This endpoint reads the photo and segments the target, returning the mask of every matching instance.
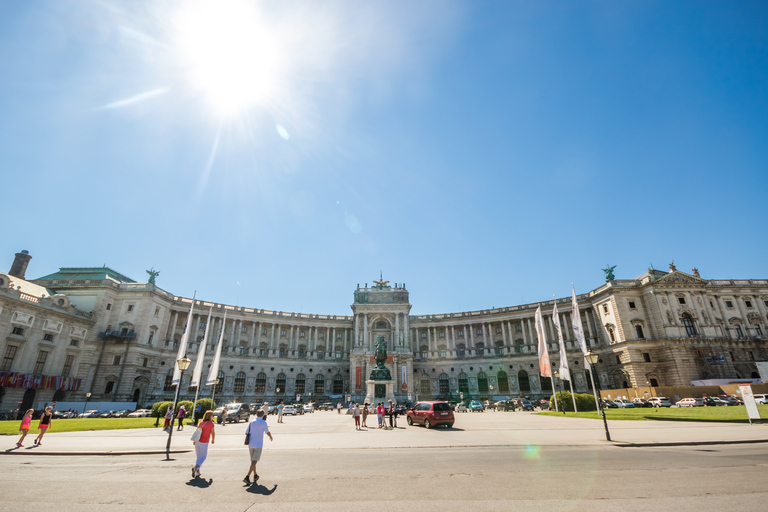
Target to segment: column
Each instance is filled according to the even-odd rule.
[[[474,354],[475,348],[473,326],[469,324],[467,324],[467,330],[469,334],[469,345],[467,348],[467,354],[468,356],[472,354]]]
[[[261,322],[252,321],[251,331],[251,335],[249,343],[249,347],[252,348],[256,348],[256,339],[257,333],[258,333],[260,337],[260,326]]]
[[[400,325],[399,321],[400,315],[399,313],[395,313],[395,326],[394,335],[395,339],[393,341],[393,351],[395,347],[400,345],[399,339],[400,337]]]
[[[367,313],[363,313],[363,320],[364,326],[363,324],[364,332],[363,330],[364,336],[364,346],[367,350],[371,350],[371,348],[368,337],[368,326]]]
[[[294,349],[294,325],[292,324],[288,333],[287,348],[289,352]]]
[[[361,346],[361,343],[359,329],[359,315],[357,312],[355,315],[355,321],[354,325],[355,333],[355,342],[356,346]]]
[[[270,350],[276,350],[277,346],[276,339],[276,331],[279,326],[277,324],[273,323],[272,325],[270,341]],[[279,335],[279,331],[277,331],[278,336]]]
[[[404,335],[404,342],[406,347],[409,347],[409,336],[410,332],[409,319],[409,313],[405,312],[407,313],[404,313],[404,323],[403,327]]]
[[[485,353],[486,355],[494,353],[495,349],[492,336],[491,327],[490,323],[485,323],[485,321],[482,325],[484,336],[483,336],[485,341],[486,349]]]
[[[509,339],[507,335],[508,326],[505,325],[506,322],[502,321],[501,324],[503,339],[503,340],[505,347],[509,346]],[[510,332],[510,339],[511,337],[511,330]]]
[[[456,347],[456,343],[455,326],[451,324],[451,349],[454,353],[455,355]]]
[[[330,347],[329,354],[333,354],[331,358],[335,358],[336,347],[335,334],[335,328],[331,327],[330,332],[331,332],[329,341]]]
[[[169,330],[167,338],[169,340],[174,340],[175,331],[177,326],[178,320],[178,311],[173,311],[173,313],[171,321],[169,325]]]
[[[198,313],[193,314],[192,323],[188,328],[190,329],[190,336],[189,341],[193,342],[193,343],[197,342],[197,335],[200,316]]]
[[[588,328],[589,337],[593,344],[596,345],[597,341],[594,336],[592,324],[590,321],[588,311],[590,310],[585,310],[584,313],[585,313],[584,317]],[[581,310],[579,310],[579,313],[581,313]],[[589,348],[589,344],[588,347],[586,348]]]
[[[528,332],[530,335],[530,340],[531,344],[534,344],[534,338],[533,332],[534,332],[531,327],[531,321],[530,317],[526,317],[526,321]],[[525,326],[526,328],[525,324],[523,328],[524,330],[525,333]],[[526,340],[526,343],[528,343],[528,340]]]
[[[231,344],[235,347],[239,347],[240,342],[241,328],[241,320],[237,319],[237,320],[233,319],[233,328],[231,340]]]

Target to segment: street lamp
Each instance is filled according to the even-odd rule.
[[[91,396],[91,393],[89,392],[87,392],[85,396],[86,396],[86,399],[83,410],[83,414],[84,414],[87,407],[87,404]]]
[[[598,395],[600,407],[602,414],[607,441],[611,441],[605,413],[605,407],[603,406],[601,392],[596,369],[596,365],[599,361],[599,355],[590,351],[586,354],[585,358],[590,365],[592,371],[594,384]]]
[[[184,372],[188,369],[191,363],[190,359],[185,356],[177,361],[177,365],[180,372],[179,381],[176,388],[173,406],[173,414],[177,414],[177,406],[179,394]],[[166,449],[166,460],[170,460],[170,449],[173,430],[173,418],[171,418],[169,433]]]

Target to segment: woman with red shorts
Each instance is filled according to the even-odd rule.
[[[34,440],[34,444],[39,446],[41,445],[41,441],[47,430],[51,425],[52,411],[52,407],[48,405],[43,413],[40,418],[38,428],[40,432],[36,439]]]

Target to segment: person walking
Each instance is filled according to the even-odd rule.
[[[283,419],[283,414],[284,404],[281,402],[282,403],[278,404],[278,418],[277,422],[279,423],[283,423],[282,417]]]
[[[219,417],[221,421],[222,427],[226,426],[228,413],[228,410],[226,406],[223,406],[220,414]]]
[[[16,444],[17,447],[23,447],[23,442],[29,431],[31,424],[32,416],[34,412],[34,409],[27,410],[22,419],[19,431],[22,432],[22,436]]]
[[[209,442],[214,445],[215,441],[215,425],[212,420],[213,416],[213,411],[209,410],[204,413],[202,422],[199,424],[198,428],[201,432],[198,440],[193,442],[195,447],[196,459],[196,463],[192,470],[192,478],[201,477],[200,469],[207,457]]]
[[[52,406],[47,406],[44,411],[40,418],[38,428],[40,433],[34,441],[34,444],[39,446],[41,445],[41,441],[48,428],[51,426],[52,414]]]
[[[368,403],[364,403],[364,405],[362,409],[362,426],[363,428],[367,428],[367,422],[366,424],[368,414],[369,412],[369,405]]]
[[[383,403],[379,402],[377,406],[378,427],[378,428],[382,428],[384,426],[383,423],[384,410]]]
[[[389,406],[387,410],[387,412],[389,419],[389,425],[390,429],[394,429],[394,422],[395,408],[391,400],[388,401]]]
[[[342,414],[341,413],[342,404],[340,402],[338,403],[337,404],[337,410],[338,414]]]
[[[186,413],[185,406],[181,405],[178,412],[177,418],[178,420],[178,424],[177,431],[182,430],[183,430],[183,421]]]
[[[164,427],[164,431],[169,431],[172,426],[173,425],[171,425],[174,413],[173,405],[169,405],[166,412],[165,416]]]
[[[264,421],[265,419],[265,422],[269,412],[269,402],[264,402],[263,406],[262,404],[261,410],[264,414]]]
[[[273,437],[269,430],[267,422],[263,418],[263,412],[259,411],[255,420],[250,423],[247,431],[250,437],[248,445],[251,464],[248,472],[246,476],[243,480],[246,484],[251,485],[250,476],[252,472],[254,476],[254,483],[260,478],[256,471],[256,466],[262,455],[263,443],[263,437],[266,433],[272,443]]]
[[[355,426],[356,430],[361,430],[361,425],[360,420],[361,412],[359,404],[355,403],[353,409],[352,413],[354,418]]]

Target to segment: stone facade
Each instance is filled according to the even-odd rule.
[[[557,340],[552,317],[553,301],[477,311],[410,316],[409,293],[404,284],[381,282],[356,288],[350,315],[305,314],[226,305],[196,300],[186,355],[195,361],[209,311],[212,317],[203,382],[220,332],[224,328],[220,381],[215,395],[225,401],[294,400],[299,393],[304,401],[339,401],[343,395],[363,400],[373,363],[374,344],[379,336],[384,337],[397,401],[439,398],[511,396],[548,396],[552,384],[539,376],[534,312],[541,304],[552,366],[558,368]],[[756,360],[767,360],[768,280],[708,280],[672,269],[668,273],[651,269],[635,279],[611,281],[576,298],[589,349],[602,355],[597,370],[603,387],[690,385],[691,380],[719,378],[728,379],[757,377]],[[192,300],[166,292],[152,283],[137,283],[108,268],[64,269],[33,282],[77,306],[60,313],[68,324],[87,329],[75,370],[84,381],[77,391],[67,391],[67,400],[83,400],[85,392],[92,392],[91,400],[152,402],[172,398],[171,373]],[[561,325],[575,389],[587,392],[590,383],[584,371],[582,353],[575,340],[571,323],[571,297],[557,299]],[[26,370],[41,342],[34,337],[23,358],[13,361],[14,371]],[[9,301],[1,294],[0,329],[7,334],[11,324]],[[181,398],[193,399],[195,390],[188,387],[190,370],[182,379]],[[4,334],[2,351],[15,341]],[[34,309],[45,305],[30,306],[13,296],[13,302]],[[200,397],[210,397],[211,388],[203,386]],[[47,390],[39,390],[43,401]]]

